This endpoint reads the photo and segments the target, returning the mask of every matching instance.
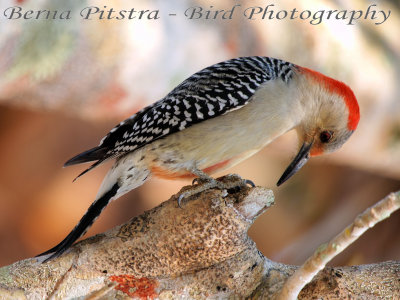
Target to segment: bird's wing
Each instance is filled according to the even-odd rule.
[[[244,57],[228,60],[208,67],[194,74],[175,88],[164,98],[145,108],[116,126],[102,140],[99,146],[85,152],[73,158],[65,164],[68,165],[97,160],[91,168],[111,157],[118,157],[140,148],[153,141],[182,130],[196,124],[240,108],[247,104],[257,89],[266,81],[278,79],[288,82],[293,74],[293,64],[278,59],[254,56],[256,57]]]

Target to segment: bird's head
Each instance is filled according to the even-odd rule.
[[[314,71],[306,68],[298,67],[300,99],[302,105],[304,117],[297,128],[300,144],[300,149],[298,153],[281,177],[277,183],[278,187],[293,175],[307,162],[310,157],[332,152],[340,148],[348,139],[357,127],[360,117],[358,104],[354,94],[348,86],[341,82]]]

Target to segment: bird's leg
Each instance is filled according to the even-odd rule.
[[[198,184],[196,185],[207,183],[214,182],[212,183],[217,184],[217,182],[214,178],[210,176],[206,173],[196,168],[194,168],[190,170],[191,173],[197,176],[197,177],[193,179],[192,184],[193,185]]]
[[[210,176],[204,172],[196,168],[194,168],[189,171],[198,177],[193,180],[192,184],[196,183],[197,184],[190,189],[180,194],[178,198],[178,206],[182,208],[181,204],[183,199],[197,194],[209,189],[216,188],[223,190],[231,190],[238,187],[243,187],[249,185],[253,187],[255,186],[253,182],[249,180],[242,179],[239,175],[233,174],[226,175],[233,178],[226,182],[217,180]]]

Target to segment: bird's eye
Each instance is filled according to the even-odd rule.
[[[320,139],[322,143],[328,143],[331,139],[333,135],[333,132],[329,131],[322,131],[320,135]]]

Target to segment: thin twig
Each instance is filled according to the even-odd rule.
[[[390,194],[385,198],[366,210],[361,214],[357,216],[353,223],[348,226],[338,235],[326,244],[321,245],[309,259],[290,277],[288,279],[276,299],[279,300],[286,300],[297,299],[297,297],[306,284],[310,282],[317,273],[324,268],[327,263],[355,241],[357,239],[366,231],[379,222],[387,218],[395,211],[400,208],[400,191]]]

